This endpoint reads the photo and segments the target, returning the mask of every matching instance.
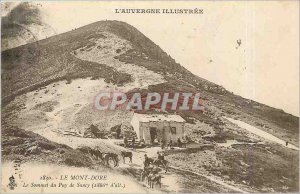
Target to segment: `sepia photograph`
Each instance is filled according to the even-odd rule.
[[[299,193],[299,0],[212,1],[19,1],[2,0],[1,5],[1,193]]]

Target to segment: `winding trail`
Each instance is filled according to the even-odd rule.
[[[174,166],[169,166],[170,168],[168,173],[161,172],[162,177],[162,185],[161,192],[190,192],[188,193],[196,192],[228,192],[233,193],[231,192],[247,193],[247,192],[235,186],[229,184],[221,180],[214,177],[179,168]],[[161,148],[157,147],[148,148],[140,149],[133,151],[134,156],[133,157],[133,163],[131,164],[126,161],[126,163],[121,162],[120,165],[121,168],[129,168],[142,169],[143,167],[144,154],[147,154],[147,156],[152,158],[157,157],[157,151],[161,151]],[[142,184],[146,185],[145,183]]]
[[[198,173],[197,173],[193,171],[182,169],[172,166],[169,167],[177,170],[180,171],[187,173],[191,173],[195,175],[203,177],[211,181],[221,185],[231,190],[241,193],[249,193],[235,186],[231,185],[230,185],[221,180],[216,179],[215,177],[205,175]]]
[[[283,140],[269,133],[255,127],[242,121],[233,119],[231,118],[224,117],[224,118],[233,123],[239,126],[239,127],[248,131],[251,133],[252,133],[269,141],[271,141],[281,145],[288,148],[296,150],[299,150],[299,148],[294,145],[293,145],[289,143],[286,147],[286,141]]]

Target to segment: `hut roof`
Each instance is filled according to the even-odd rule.
[[[179,115],[174,115],[158,114],[140,114],[134,113],[135,116],[139,122],[152,122],[167,121],[184,122],[186,121]]]

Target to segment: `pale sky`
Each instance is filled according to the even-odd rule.
[[[283,2],[269,1],[247,2],[243,1],[229,2],[206,2],[202,1],[174,2],[115,2],[42,2],[43,19],[59,33],[94,22],[102,20],[118,20],[126,22],[134,26],[169,54],[178,62],[196,75],[223,86],[230,91],[242,96],[286,111],[295,115],[299,116],[299,1],[287,1]],[[117,8],[199,8],[204,10],[204,14],[200,15],[136,14],[116,14],[113,10]],[[238,38],[243,44],[236,50]]]

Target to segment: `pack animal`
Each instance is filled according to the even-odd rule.
[[[141,173],[140,180],[140,181],[144,181],[149,175],[152,169],[150,168],[144,168]]]
[[[165,169],[165,173],[168,172],[168,161],[166,160],[156,160],[152,163],[158,167],[160,167],[160,166],[164,168]]]
[[[129,158],[129,162],[132,163],[132,159],[133,155],[132,152],[129,152],[123,151],[122,150],[121,155],[123,158],[124,164],[125,162],[125,158],[128,157]]]
[[[82,146],[84,147],[80,147],[77,149],[86,154],[92,155],[90,156],[97,159],[97,160],[101,159],[102,161],[103,157],[102,159],[102,154],[100,150],[96,148],[94,149],[91,148],[86,146]]]
[[[90,151],[90,154],[98,160],[101,159],[99,160],[103,160],[103,154],[99,151],[101,150],[93,149]]]
[[[147,158],[146,160],[145,158],[144,165],[146,167],[147,167],[151,164],[153,164],[154,160],[153,158]]]
[[[113,153],[104,153],[102,156],[104,163],[109,166],[109,160],[112,160],[114,163],[114,167],[117,167],[119,164],[119,159],[117,154]]]
[[[159,185],[161,189],[161,180],[162,176],[157,173],[152,171],[148,176],[148,186],[149,184],[150,188],[154,188],[154,185],[155,183]]]

